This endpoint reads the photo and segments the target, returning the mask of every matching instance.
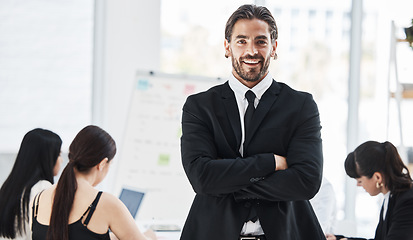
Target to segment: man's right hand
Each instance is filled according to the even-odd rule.
[[[275,160],[276,171],[279,170],[284,170],[288,168],[288,165],[285,157],[274,154]]]

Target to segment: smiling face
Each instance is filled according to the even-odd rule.
[[[268,24],[264,21],[256,19],[248,20],[250,19],[239,19],[234,25],[230,43],[225,39],[225,47],[226,55],[231,57],[233,68],[232,73],[239,81],[248,87],[251,88],[257,84],[267,75],[271,57],[274,57],[277,44],[275,40],[272,44]]]

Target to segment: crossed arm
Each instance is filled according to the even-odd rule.
[[[181,141],[181,150],[184,169],[196,193],[218,196],[228,194],[233,194],[236,200],[249,199],[262,199],[272,201],[299,200],[312,198],[318,190],[321,180],[322,161],[320,131],[318,112],[314,101],[308,101],[308,106],[303,106],[304,112],[300,125],[294,132],[294,136],[290,139],[286,157],[276,153],[261,153],[243,158],[237,157],[231,148],[225,153],[228,158],[223,158],[217,147],[217,144],[225,144],[225,142],[217,142],[216,137],[208,124],[200,117],[196,108],[187,103],[184,107],[182,120],[183,134]]]

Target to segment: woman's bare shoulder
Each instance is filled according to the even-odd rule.
[[[112,208],[122,208],[123,204],[120,199],[113,195],[113,194],[106,192],[102,192],[101,198],[99,202],[102,206],[106,206]]]

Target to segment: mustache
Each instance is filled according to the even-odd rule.
[[[253,55],[247,55],[243,57],[240,58],[240,60],[264,60],[264,58],[260,55],[257,54]]]

